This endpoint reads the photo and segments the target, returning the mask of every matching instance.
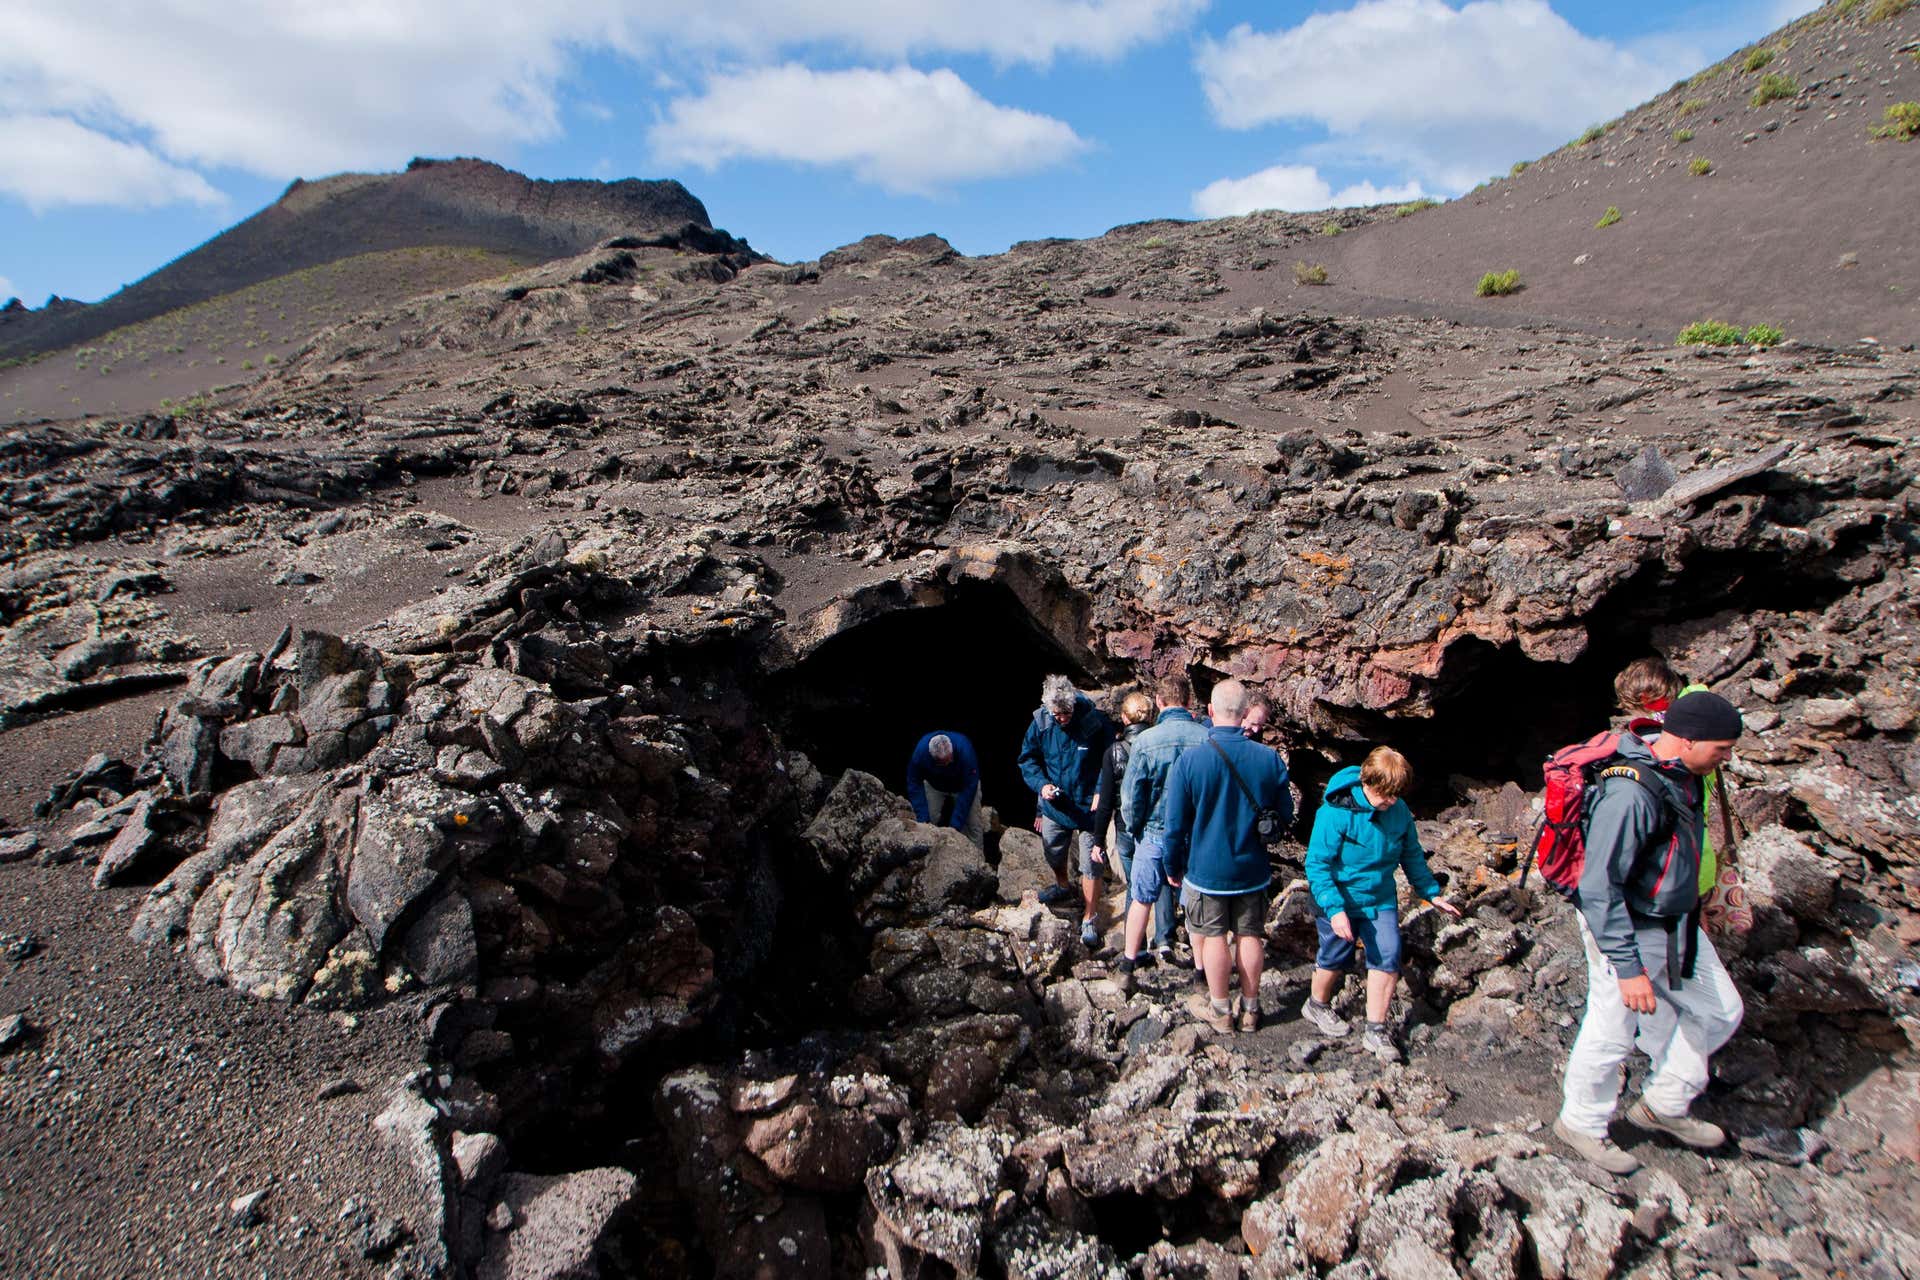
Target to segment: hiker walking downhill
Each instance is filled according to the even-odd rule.
[[[1128,903],[1122,955],[1116,966],[1116,981],[1124,993],[1132,991],[1134,970],[1145,943],[1150,918],[1154,925],[1153,944],[1157,958],[1171,959],[1175,932],[1173,888],[1168,883],[1164,858],[1165,832],[1163,802],[1168,776],[1181,754],[1206,739],[1207,732],[1188,708],[1193,688],[1184,673],[1171,673],[1157,681],[1154,696],[1159,712],[1156,722],[1134,742],[1119,790],[1121,825],[1134,836],[1133,860],[1128,876]]]
[[[1169,774],[1164,800],[1165,858],[1169,881],[1187,881],[1193,893],[1187,922],[1199,938],[1208,990],[1193,997],[1193,1011],[1217,1031],[1233,1031],[1237,1019],[1230,996],[1230,976],[1237,969],[1240,980],[1237,1029],[1251,1032],[1260,1026],[1259,982],[1265,959],[1265,926],[1271,870],[1268,848],[1261,830],[1263,813],[1283,828],[1293,818],[1286,766],[1279,753],[1247,739],[1240,729],[1250,691],[1238,680],[1226,680],[1213,688],[1209,707],[1212,723],[1204,743],[1183,753]]]
[[[1607,1135],[1622,1083],[1621,1066],[1638,1042],[1652,1060],[1643,1093],[1626,1114],[1631,1123],[1701,1149],[1717,1148],[1726,1138],[1721,1129],[1688,1113],[1707,1083],[1710,1057],[1731,1037],[1741,1021],[1743,1003],[1698,919],[1699,877],[1703,832],[1701,781],[1728,760],[1744,726],[1739,711],[1718,695],[1702,690],[1675,699],[1651,743],[1623,733],[1615,760],[1601,768],[1585,799],[1584,861],[1573,898],[1589,967],[1586,1010],[1565,1071],[1563,1107],[1554,1132],[1581,1157],[1615,1174],[1632,1173],[1641,1163]]]
[[[1385,1062],[1403,1060],[1388,1021],[1402,956],[1396,871],[1402,872],[1416,894],[1450,916],[1459,917],[1460,909],[1443,897],[1420,844],[1412,814],[1403,797],[1413,781],[1412,766],[1401,753],[1384,746],[1373,749],[1360,766],[1343,768],[1331,778],[1315,820],[1306,858],[1306,876],[1314,901],[1319,943],[1309,998],[1302,1009],[1303,1019],[1326,1036],[1345,1037],[1352,1028],[1330,1007],[1359,948],[1367,969],[1363,1047]]]
[[[1044,679],[1041,706],[1035,711],[1024,736],[1019,762],[1023,778],[1039,799],[1039,824],[1043,853],[1056,881],[1039,895],[1049,905],[1071,901],[1070,860],[1078,858],[1083,908],[1082,941],[1091,948],[1099,946],[1100,936],[1096,921],[1098,888],[1105,875],[1105,861],[1093,861],[1092,808],[1102,761],[1115,730],[1111,721],[1062,674]]]
[[[977,846],[983,845],[985,828],[980,799],[980,777],[976,753],[968,737],[956,732],[932,732],[920,738],[908,763],[906,794],[918,821],[946,825],[963,832]]]

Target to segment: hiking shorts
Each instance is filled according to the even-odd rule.
[[[1262,889],[1228,896],[1218,896],[1198,891],[1193,892],[1187,915],[1188,928],[1202,938],[1224,937],[1230,934],[1236,937],[1263,937],[1268,905],[1268,890]]]
[[[1168,888],[1163,859],[1164,850],[1159,842],[1151,839],[1141,839],[1135,843],[1128,883],[1129,901],[1148,905],[1155,905]]]
[[[1080,875],[1084,878],[1105,878],[1107,871],[1105,863],[1092,863],[1090,856],[1093,845],[1092,834],[1056,822],[1043,814],[1040,818],[1040,833],[1044,857],[1050,869],[1058,873],[1066,868],[1070,854],[1076,851]]]
[[[1348,916],[1355,937],[1353,941],[1338,938],[1328,917],[1317,912],[1315,918],[1319,939],[1319,945],[1315,963],[1318,969],[1333,971],[1345,970],[1352,965],[1357,943],[1364,949],[1366,969],[1395,975],[1400,972],[1402,949],[1396,908],[1389,908],[1370,918],[1351,911]]]

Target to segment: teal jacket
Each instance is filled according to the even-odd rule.
[[[1398,906],[1394,869],[1403,869],[1411,886],[1422,898],[1433,899],[1441,890],[1427,863],[1409,806],[1401,799],[1384,811],[1376,811],[1364,798],[1357,765],[1338,771],[1328,783],[1323,803],[1316,816],[1306,858],[1306,875],[1317,908],[1329,917],[1341,912],[1371,918]]]

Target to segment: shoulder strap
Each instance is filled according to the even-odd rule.
[[[1209,736],[1207,742],[1220,755],[1230,774],[1249,803],[1256,811],[1266,807],[1261,805],[1249,786],[1234,767],[1230,758],[1221,746],[1218,740]]]
[[[1674,811],[1678,808],[1668,787],[1649,777],[1644,766],[1632,760],[1618,759],[1601,767],[1596,775],[1597,779],[1627,777],[1632,779],[1655,800],[1661,815],[1660,831],[1664,832],[1671,823]]]

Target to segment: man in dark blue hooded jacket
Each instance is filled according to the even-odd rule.
[[[1097,920],[1098,891],[1107,867],[1092,860],[1095,838],[1092,826],[1100,767],[1116,730],[1112,722],[1062,674],[1045,678],[1041,706],[1035,711],[1023,739],[1019,762],[1023,778],[1039,799],[1039,826],[1044,856],[1057,881],[1039,896],[1048,905],[1072,900],[1068,855],[1077,848],[1082,888],[1082,941],[1091,948],[1101,943]]]

